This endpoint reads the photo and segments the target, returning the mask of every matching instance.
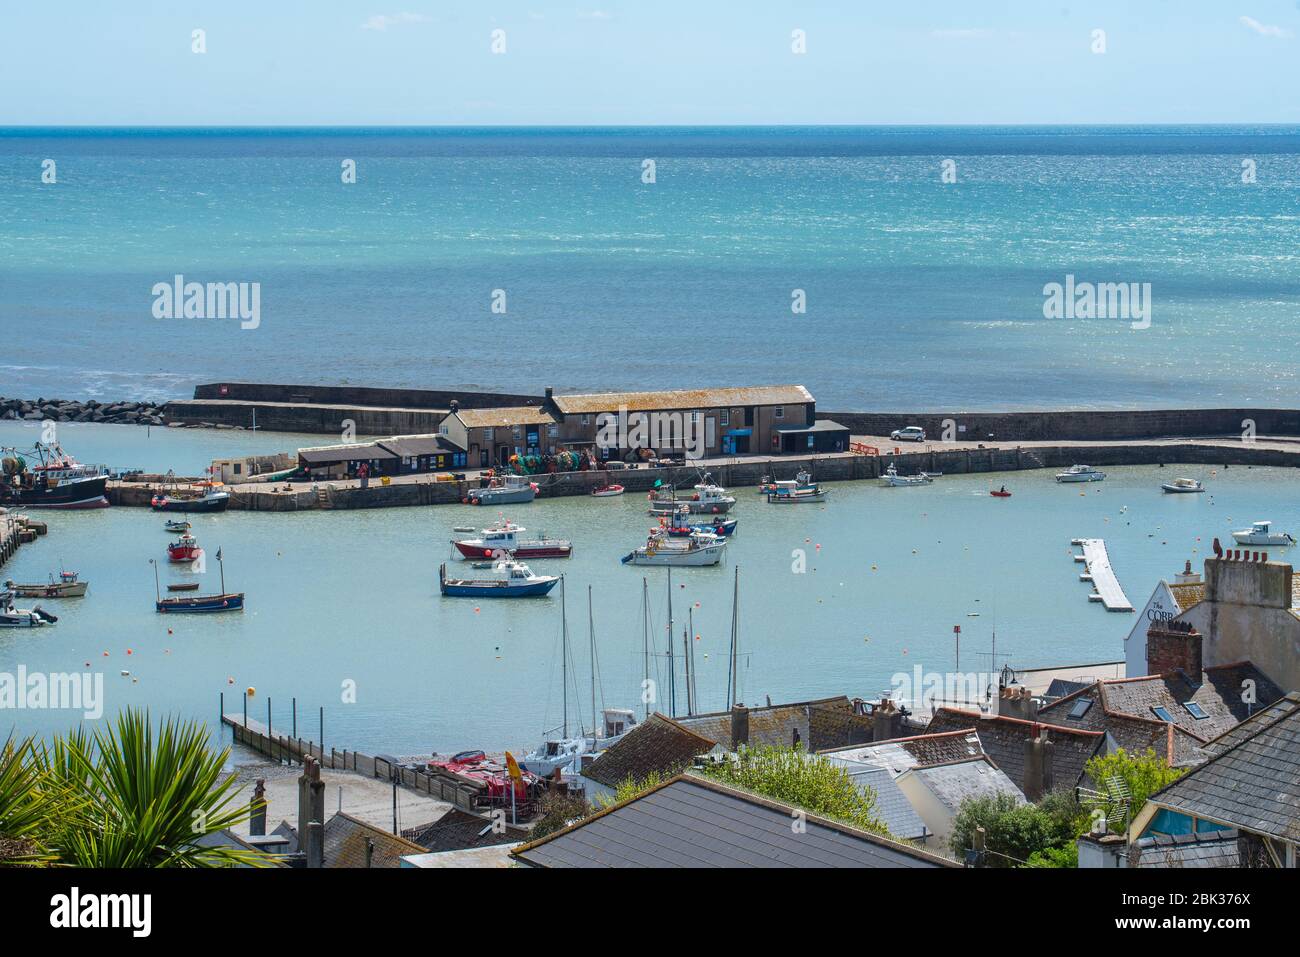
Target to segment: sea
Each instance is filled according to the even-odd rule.
[[[203,129],[0,128],[0,395],[111,400],[186,397],[200,381],[264,381],[524,392],[804,383],[823,411],[1282,406],[1300,401],[1300,126],[1106,127]],[[463,506],[296,514],[234,512],[194,518],[209,559],[202,586],[215,588],[220,548],[227,587],[248,594],[244,613],[169,619],[154,613],[155,567],[168,540],[159,516],[134,507],[46,515],[51,531],[4,566],[3,577],[32,582],[71,568],[91,583],[86,598],[44,603],[60,617],[52,628],[0,631],[0,674],[93,672],[104,680],[106,714],[129,704],[216,725],[219,708],[243,712],[335,747],[401,754],[530,747],[563,723],[591,725],[593,672],[596,705],[684,713],[682,639],[693,649],[697,711],[724,708],[736,574],[741,700],[753,704],[844,694],[874,697],[900,674],[1117,661],[1135,618],[1089,603],[1070,539],[1104,537],[1121,583],[1135,605],[1232,530],[1262,518],[1296,534],[1300,509],[1285,469],[1117,468],[1099,486],[1058,486],[1047,472],[945,477],[922,489],[839,483],[824,506],[775,510],[749,489],[737,489],[740,528],[722,567],[673,574],[671,634],[666,572],[620,564],[651,525],[642,498],[542,500],[499,515]],[[547,599],[490,602],[440,598],[436,578],[457,529],[502,517],[575,542],[574,558],[535,564],[566,579]],[[318,436],[64,424],[59,439],[83,461],[185,474],[218,457],[319,444]],[[231,317],[159,317],[156,288],[184,282],[258,284],[260,309],[255,329]],[[1149,323],[1118,317],[1046,318],[1044,289],[1066,282],[1150,286]],[[79,713],[49,708],[0,712],[0,730],[49,736],[79,721]],[[1203,479],[1206,495],[1166,496],[1158,486],[1176,473]],[[0,445],[31,445],[33,423],[0,422]],[[643,702],[647,637],[655,697]],[[162,564],[158,584],[192,575]],[[987,494],[1006,482],[1010,500]]]
[[[637,389],[794,382],[808,385],[824,410],[961,411],[1005,409],[1295,405],[1300,396],[1300,126],[1014,127],[470,128],[0,128],[0,395],[115,399],[185,397],[197,382],[233,380],[522,391]],[[159,318],[154,288],[178,277],[188,282],[259,284],[257,327],[228,318]],[[1068,281],[1149,289],[1150,319],[1045,317],[1044,288]]]

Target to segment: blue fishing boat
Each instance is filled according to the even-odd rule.
[[[223,554],[219,547],[216,554],[221,572],[221,591],[217,594],[170,597],[165,599],[161,598],[156,560],[149,559],[155,570],[156,600],[155,607],[157,613],[212,613],[243,610],[245,594],[225,592]],[[174,589],[169,584],[169,591]]]
[[[445,563],[440,566],[439,577],[441,595],[451,597],[497,598],[546,596],[559,581],[559,576],[538,576],[523,563],[514,561],[503,561],[489,567],[490,578],[460,579],[448,578]]]
[[[683,523],[667,529],[669,536],[675,538],[686,538],[695,532],[710,532],[719,537],[723,538],[731,536],[736,530],[739,519],[731,518],[729,519],[718,519],[711,522],[697,523]]]

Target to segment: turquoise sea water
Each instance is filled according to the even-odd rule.
[[[1291,405],[1299,401],[1300,309],[1300,130],[1295,127],[894,128],[219,130],[0,130],[0,324],[8,348],[0,363],[0,395],[182,396],[198,381],[232,379],[519,390],[629,388],[795,381],[809,385],[825,409]],[[195,281],[260,282],[263,320],[255,331],[230,321],[153,319],[151,287],[178,274]],[[1152,283],[1152,328],[1111,320],[1044,320],[1042,288],[1071,274],[1084,281]],[[341,184],[340,163],[357,160],[358,183]],[[56,160],[58,183],[41,184],[41,162]],[[507,292],[507,315],[489,312],[496,288]],[[807,315],[789,310],[794,289],[807,293]],[[956,161],[957,183],[940,182],[945,159]],[[654,185],[640,181],[646,158],[657,162]],[[1242,183],[1244,160],[1255,163],[1256,183]]]
[[[237,712],[241,690],[254,687],[249,714],[264,720],[269,696],[276,727],[290,727],[292,698],[297,697],[300,729],[315,736],[317,709],[324,706],[328,745],[400,753],[525,746],[561,722],[560,592],[543,599],[491,602],[440,598],[437,565],[448,559],[453,528],[493,520],[485,508],[441,507],[291,514],[234,512],[192,518],[210,557],[203,588],[217,588],[214,551],[224,549],[227,586],[248,593],[243,614],[167,618],[155,614],[152,558],[164,558],[162,517],[142,509],[115,508],[83,513],[46,513],[50,534],[18,552],[2,573],[17,580],[42,580],[62,564],[91,582],[87,598],[44,603],[62,618],[53,628],[0,631],[0,671],[103,671],[109,713],[130,704],[215,722],[220,692]],[[740,527],[722,568],[674,570],[678,650],[688,607],[693,617],[700,707],[724,707],[733,568],[740,565],[741,698],[751,702],[800,700],[835,694],[872,696],[915,666],[942,673],[954,667],[953,625],[962,625],[962,670],[987,670],[995,627],[999,660],[1030,667],[1118,660],[1135,615],[1109,613],[1089,602],[1068,542],[1075,537],[1105,537],[1120,582],[1139,609],[1158,581],[1205,557],[1212,539],[1263,517],[1296,534],[1300,518],[1290,474],[1282,469],[1112,468],[1105,483],[1086,487],[1057,485],[1048,471],[943,477],[927,488],[885,490],[872,483],[837,483],[826,507],[770,507],[750,489],[737,490]],[[535,532],[572,538],[576,553],[568,561],[536,561],[536,570],[565,573],[576,708],[590,713],[586,599],[591,586],[604,704],[639,708],[642,672],[641,581],[648,578],[654,646],[664,654],[667,594],[665,570],[624,567],[618,561],[651,527],[641,495],[616,499],[561,498],[511,508],[508,516]],[[79,451],[112,444],[121,460],[153,466],[159,433],[119,426],[82,426],[63,438]],[[49,733],[77,720],[69,711],[0,713],[0,730]],[[1164,496],[1158,483],[1183,474],[1203,479],[1211,491],[1199,496]],[[225,433],[172,433],[165,454],[181,456],[187,443],[228,441]],[[655,658],[661,709],[668,709],[666,660]],[[1009,500],[992,499],[987,491],[1004,483],[1015,493]],[[2,424],[0,443],[9,443],[21,426]],[[355,682],[356,704],[341,701],[348,681]],[[797,549],[806,554],[806,571],[796,574]],[[187,576],[163,566],[164,581]]]

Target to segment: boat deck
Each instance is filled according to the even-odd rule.
[[[1131,612],[1135,610],[1120,585],[1111,566],[1104,539],[1074,539],[1071,544],[1082,547],[1083,554],[1074,556],[1075,562],[1082,562],[1087,570],[1080,578],[1092,582],[1095,591],[1089,596],[1089,600],[1102,602],[1108,612]]]

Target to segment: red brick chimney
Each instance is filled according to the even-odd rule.
[[[1148,675],[1159,675],[1180,672],[1196,685],[1201,683],[1203,670],[1202,637],[1191,624],[1172,620],[1154,621],[1148,629],[1146,648]]]

